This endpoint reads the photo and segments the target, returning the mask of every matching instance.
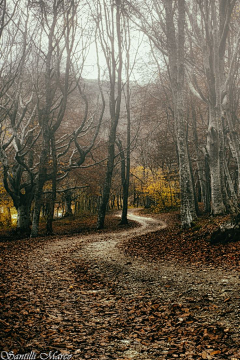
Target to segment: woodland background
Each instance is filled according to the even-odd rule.
[[[72,354],[78,360],[137,359],[239,359],[240,309],[239,305],[240,235],[239,207],[240,181],[239,114],[240,0],[34,0],[0,0],[0,224],[1,317],[0,322],[0,346],[3,356],[22,356],[31,352],[40,353]],[[111,210],[121,212],[121,226]],[[143,208],[127,211],[130,206]]]

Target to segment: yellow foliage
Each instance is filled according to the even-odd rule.
[[[11,226],[12,220],[12,210],[13,204],[12,200],[6,191],[4,187],[2,182],[0,180],[0,226]]]
[[[160,169],[156,170],[153,170],[139,166],[133,169],[132,168],[132,173],[137,180],[135,181],[136,185],[136,190],[144,195],[148,202],[155,212],[159,212],[179,207],[180,203],[180,190],[178,178],[178,174],[168,172],[164,172]]]
[[[11,217],[9,213],[8,208],[0,207],[0,226],[6,227],[4,226],[10,226],[11,224]]]

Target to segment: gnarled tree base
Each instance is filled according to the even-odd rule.
[[[214,232],[211,236],[210,242],[211,244],[226,243],[230,242],[239,241],[240,239],[240,214],[238,214],[233,220],[231,223],[226,223],[226,224],[219,227],[219,229]]]

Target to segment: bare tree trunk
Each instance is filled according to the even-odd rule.
[[[29,199],[29,201],[26,201],[27,199],[25,198],[25,202],[23,203],[18,207],[17,208],[17,230],[18,232],[30,234],[30,226],[31,222],[30,215],[30,211],[32,199]]]
[[[167,38],[168,54],[170,78],[173,99],[175,128],[177,140],[177,144],[179,164],[180,185],[181,199],[181,221],[183,227],[190,227],[193,220],[196,216],[194,193],[190,165],[190,160],[188,154],[186,135],[186,130],[184,110],[184,80],[185,74],[184,55],[185,33],[185,0],[178,0],[178,27],[177,35],[175,35],[175,26],[173,18],[173,6],[172,1],[166,0],[164,1],[166,17],[166,28]]]
[[[41,210],[42,198],[43,188],[47,178],[47,167],[49,156],[49,144],[48,135],[47,137],[45,133],[44,139],[42,143],[42,150],[40,156],[40,161],[39,168],[38,177],[36,180],[36,186],[34,198],[34,207],[32,225],[31,233],[31,237],[35,237],[38,236],[39,224],[40,214]]]
[[[217,130],[214,126],[209,126],[207,137],[207,148],[209,163],[211,183],[211,192],[212,210],[213,215],[222,214],[226,211],[223,201],[222,194],[222,183],[220,167],[221,165],[220,161],[219,144],[219,135]]]
[[[107,171],[106,172],[104,185],[103,190],[103,194],[101,199],[101,203],[99,208],[98,217],[97,228],[101,230],[104,226],[104,222],[110,193],[111,188],[112,176],[114,167],[115,151],[115,146],[116,132],[115,125],[110,134],[109,140],[108,151]]]
[[[53,157],[53,174],[47,172],[52,169],[49,165],[51,142],[62,121],[65,114],[70,84],[69,80],[70,68],[70,59],[73,48],[73,39],[72,34],[74,23],[72,16],[75,10],[75,6],[74,1],[70,1],[68,10],[64,14],[64,24],[63,33],[60,34],[58,28],[59,14],[62,9],[62,2],[54,2],[51,9],[52,13],[51,22],[46,21],[46,3],[43,2],[40,7],[43,29],[47,37],[48,47],[45,56],[45,72],[44,105],[38,102],[38,119],[42,132],[42,146],[40,154],[40,158],[38,175],[36,181],[36,189],[34,199],[34,210],[31,236],[34,237],[38,235],[39,222],[41,206],[41,199],[44,186],[47,180],[52,180],[53,196],[55,198],[56,188],[56,165],[56,153]],[[66,57],[64,57],[64,65],[61,61],[63,56],[58,56],[66,50]],[[60,71],[62,66],[64,66],[64,75],[61,79]],[[53,214],[54,208],[54,204],[52,202],[50,214]],[[52,219],[48,224],[49,230],[51,232],[52,223]],[[58,100],[56,94],[57,90],[59,91]],[[55,152],[54,147],[52,152]],[[64,38],[64,44],[62,42]]]
[[[217,31],[216,5],[211,2],[212,32],[212,40],[209,40],[208,44],[209,52],[209,89],[210,93],[209,112],[209,124],[207,138],[207,148],[209,155],[209,161],[211,181],[211,190],[212,212],[215,215],[225,213],[226,209],[223,199],[223,179],[221,170],[222,162],[222,145],[221,112],[221,95],[220,91],[221,87],[220,68],[221,61],[219,55],[219,41]]]
[[[9,176],[7,163],[3,165],[3,178],[4,186],[6,190],[11,197],[13,201],[14,205],[17,210],[17,231],[21,233],[30,233],[30,229],[31,219],[30,214],[31,210],[31,206],[33,198],[34,185],[31,181],[27,182],[23,188],[26,193],[21,193],[21,182],[23,171],[22,165],[15,164],[13,173],[13,177]]]
[[[229,129],[228,138],[229,146],[233,157],[236,161],[237,165],[237,197],[240,198],[240,149],[239,144],[240,142],[239,137],[234,127],[234,126],[231,113],[230,113],[229,109],[226,109],[226,116],[228,128]]]
[[[193,102],[192,103],[192,118],[193,130],[194,144],[196,149],[197,159],[197,164],[198,178],[200,186],[201,194],[201,201],[203,202],[204,206],[204,211],[206,212],[210,212],[211,208],[210,199],[210,193],[208,187],[208,177],[206,171],[206,152],[204,151],[203,155],[200,154],[199,143],[197,131],[197,117]]]
[[[53,232],[53,227],[52,227],[54,215],[54,211],[56,198],[57,182],[57,160],[56,153],[55,140],[53,136],[51,139],[52,158],[53,162],[52,169],[52,177],[51,181],[52,185],[52,189],[49,206],[49,210],[47,216],[47,222],[46,226],[47,234],[51,235]]]
[[[71,208],[72,202],[72,194],[70,190],[68,190],[64,192],[64,198],[65,210],[64,217],[72,216],[72,206]]]
[[[106,2],[102,2],[106,13],[110,18],[105,17],[106,25],[110,32],[108,20],[112,25],[111,29],[112,33],[109,37],[110,44],[108,45],[108,49],[110,48],[109,56],[106,56],[107,49],[106,48],[106,39],[103,39],[104,33],[102,33],[104,27],[103,23],[100,24],[101,28],[99,30],[102,48],[105,54],[110,80],[110,105],[109,103],[111,120],[110,131],[108,143],[108,154],[107,167],[103,189],[103,194],[102,196],[98,214],[97,228],[101,230],[104,226],[104,222],[109,199],[115,156],[115,146],[117,126],[119,121],[122,91],[122,57],[121,12],[121,7],[117,6],[116,8],[112,6],[110,11]],[[113,35],[116,31],[117,43],[117,53],[115,53],[115,40]],[[115,97],[115,92],[117,93]],[[99,5],[101,7],[100,2]]]
[[[118,147],[121,159],[121,179],[123,191],[123,204],[122,209],[121,224],[127,224],[128,222],[127,218],[128,204],[129,181],[130,169],[130,154],[127,148],[126,150],[127,158],[125,161],[125,153],[120,139],[118,139],[117,142]],[[127,166],[126,164],[127,161]]]
[[[222,121],[222,104],[223,98],[227,96],[228,89],[226,87],[229,82],[228,77],[226,77],[225,60],[226,41],[229,31],[229,25],[234,5],[237,1],[221,0],[214,2],[197,2],[202,16],[202,26],[203,24],[202,35],[197,22],[193,17],[198,15],[193,13],[192,23],[197,35],[198,42],[203,48],[203,62],[208,88],[208,97],[204,98],[201,92],[197,91],[199,96],[208,104],[209,110],[209,120],[207,138],[207,144],[206,148],[209,162],[211,185],[211,210],[214,215],[225,213],[227,208],[231,207],[232,200],[227,193],[226,188],[224,166],[225,149],[224,142],[224,131]]]
[[[125,40],[126,46],[126,61],[125,65],[127,77],[126,84],[125,98],[127,117],[127,121],[126,152],[125,150],[126,156],[126,161],[125,158],[125,154],[120,151],[123,156],[121,157],[122,159],[121,163],[122,169],[121,173],[122,173],[123,200],[121,224],[127,224],[128,222],[127,216],[128,210],[129,183],[130,181],[130,161],[131,161],[130,157],[131,135],[131,115],[130,102],[131,100],[130,87],[130,35],[129,22],[127,22],[125,28],[126,42]]]
[[[127,216],[128,210],[128,202],[129,186],[130,168],[130,150],[127,149],[126,170],[125,178],[123,184],[123,202],[122,209],[121,224],[127,224],[128,222]],[[130,146],[130,142],[129,140],[129,145],[127,146]]]

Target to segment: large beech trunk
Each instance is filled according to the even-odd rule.
[[[178,117],[176,126],[178,127],[177,132],[178,157],[179,161],[180,190],[181,198],[181,222],[183,227],[190,227],[193,221],[196,216],[196,209],[194,191],[191,173],[190,161],[188,153],[186,135],[184,131],[183,122],[183,112],[178,108]]]
[[[102,196],[98,214],[98,218],[97,227],[98,229],[102,229],[104,226],[104,222],[108,204],[111,186],[113,170],[114,166],[115,150],[115,148],[116,130],[113,129],[110,135],[109,143],[108,148],[108,157],[107,168],[103,190],[103,194]]]
[[[228,139],[231,152],[233,157],[236,161],[237,165],[237,197],[240,198],[240,155],[239,138],[235,128],[233,121],[233,116],[230,112],[229,109],[226,109],[226,116],[229,133],[228,134]]]
[[[196,157],[197,163],[197,167],[199,186],[200,184],[201,198],[202,203],[203,201],[204,208],[204,212],[210,212],[211,210],[211,205],[210,201],[211,201],[210,191],[209,172],[208,157],[206,151],[206,149],[202,149],[203,153],[202,155],[201,152],[199,148],[199,143],[197,129],[197,117],[194,105],[192,102],[192,122],[193,128],[194,144],[196,149],[197,159]]]
[[[29,199],[30,201],[25,201],[17,207],[17,230],[18,232],[30,234],[31,217],[30,217],[31,200]]]
[[[207,145],[211,182],[211,205],[213,215],[223,214],[227,211],[234,212],[237,207],[237,203],[236,198],[233,194],[233,188],[231,179],[228,171],[225,166],[225,157],[224,128],[222,118],[223,114],[222,101],[223,90],[227,90],[225,86],[227,83],[226,79],[225,58],[226,43],[229,26],[230,17],[233,7],[233,1],[230,8],[230,3],[226,6],[226,2],[222,1],[220,2],[211,2],[209,7],[205,7],[205,30],[209,35],[206,39],[206,45],[204,53],[204,63],[209,93],[209,123],[207,137]],[[211,18],[211,22],[207,21]]]
[[[40,155],[40,159],[39,172],[38,177],[36,181],[36,188],[34,198],[34,206],[33,217],[31,233],[31,237],[35,237],[38,236],[39,224],[40,215],[42,200],[42,194],[44,185],[47,179],[47,167],[49,155],[49,150],[50,142],[49,137],[47,134],[46,136],[47,132],[46,130],[44,133],[42,144],[42,150]]]
[[[190,162],[187,146],[186,127],[184,109],[184,94],[185,74],[184,55],[185,33],[185,0],[178,0],[178,24],[177,29],[173,19],[174,10],[172,1],[168,0],[164,0],[166,16],[166,28],[168,52],[170,79],[174,108],[174,114],[175,128],[177,140],[177,144],[179,164],[179,168],[181,199],[181,221],[183,227],[190,227],[196,215],[194,192],[191,173]],[[177,35],[174,33],[177,31]]]
[[[64,202],[65,210],[64,217],[72,216],[73,214],[71,204],[72,206],[72,192],[69,190],[64,193]]]
[[[208,130],[207,139],[207,149],[209,157],[209,163],[211,183],[211,197],[212,211],[213,215],[221,214],[225,213],[225,207],[223,202],[222,191],[222,182],[220,166],[221,166],[220,158],[219,145],[219,134],[217,130],[211,125]]]

